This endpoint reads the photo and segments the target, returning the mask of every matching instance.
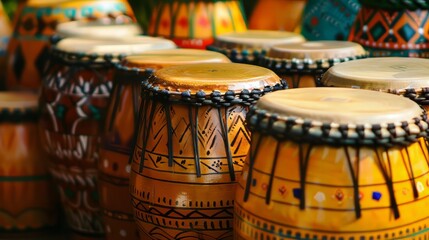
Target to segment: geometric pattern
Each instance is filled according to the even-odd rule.
[[[408,10],[389,10],[375,9],[367,7],[362,7],[357,17],[354,25],[350,33],[349,40],[359,43],[365,47],[370,53],[370,55],[375,57],[380,56],[419,57],[429,57],[429,11],[425,10],[418,10],[414,11]]]

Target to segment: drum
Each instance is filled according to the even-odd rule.
[[[426,114],[418,105],[408,99],[389,94],[374,91],[340,88],[314,88],[310,89],[295,89],[273,93],[261,98],[248,115],[247,120],[252,133],[252,146],[239,181],[235,203],[235,239],[410,239],[423,239],[428,237],[427,228],[429,220],[427,211],[422,211],[429,202],[429,170],[427,137],[428,125]]]
[[[314,0],[308,0],[308,1],[304,9],[303,16],[301,22],[301,34],[308,40],[314,41],[317,40],[347,40],[352,26],[357,15],[360,9],[360,4],[358,0],[330,0],[326,1]]]
[[[103,40],[68,38],[60,41],[53,49],[47,72],[43,80],[43,86],[40,101],[42,105],[42,142],[52,164],[51,170],[53,174],[60,192],[66,219],[74,233],[81,237],[102,238],[104,229],[101,219],[101,212],[99,206],[98,181],[98,172],[97,168],[99,157],[100,136],[102,132],[105,112],[108,104],[111,90],[114,70],[114,64],[127,55],[138,54],[150,49],[162,49],[175,47],[171,41],[147,37],[135,37],[122,40]]]
[[[349,40],[360,44],[367,49],[371,57],[418,57],[425,58],[429,57],[429,46],[427,43],[429,40],[429,32],[425,30],[429,27],[429,10],[427,1],[388,1],[384,0],[382,1],[371,1],[370,5],[368,1],[364,1],[361,9],[356,18],[354,25],[351,30]],[[412,10],[407,7],[408,4],[412,9],[420,5],[423,9]],[[393,6],[401,6],[404,8],[396,9],[392,9]],[[388,4],[391,9],[378,8],[382,6],[386,7]],[[400,5],[394,4],[394,2],[398,3],[403,2]]]
[[[405,96],[418,103],[427,110],[429,110],[429,102],[426,97],[429,92],[429,61],[428,59],[410,58],[391,57],[387,58],[370,58],[339,64],[333,67],[326,72],[323,77],[320,85],[332,87],[356,88],[380,91]]]
[[[242,168],[249,146],[250,136],[244,121],[249,106],[265,93],[286,88],[286,83],[268,69],[250,65],[227,63],[210,64],[204,63],[182,66],[176,66],[160,69],[142,85],[142,101],[140,110],[139,133],[134,150],[130,181],[130,188],[135,216],[142,240],[151,239],[194,239],[211,240],[232,239],[232,219],[236,179]]]
[[[4,11],[2,3],[0,1],[0,89],[4,89],[3,82],[4,84],[6,73],[5,75],[6,69],[6,51],[10,36],[12,32],[12,27],[11,27],[9,19],[5,11]]]
[[[162,36],[173,40],[180,48],[189,48],[206,49],[207,46],[213,43],[215,36],[233,32],[241,32],[247,30],[241,3],[239,0],[225,0],[221,1],[213,0],[198,1],[178,0],[158,0],[154,6],[151,19],[149,25],[148,34],[154,36]]]
[[[41,80],[44,68],[48,59],[49,53],[49,39],[55,32],[56,27],[58,23],[84,18],[104,18],[108,17],[117,18],[123,18],[125,14],[129,18],[134,19],[133,13],[126,0],[84,0],[80,1],[64,0],[59,1],[49,0],[29,0],[27,4],[21,12],[8,48],[8,63],[6,85],[6,89],[33,90],[37,90],[41,85]]]
[[[328,69],[337,63],[364,58],[368,55],[363,48],[358,44],[344,41],[314,41],[301,43],[274,45],[267,54],[261,61],[261,66],[269,68],[288,81],[290,88],[307,87],[315,87],[318,78]]]
[[[0,213],[0,231],[3,235],[8,232],[41,230],[57,226],[58,217],[58,198],[48,168],[48,162],[42,152],[37,125],[38,117],[38,110],[37,95],[28,93],[6,92],[0,93]]]
[[[208,50],[216,51],[224,54],[233,62],[239,63],[258,64],[260,58],[264,56],[271,46],[284,43],[298,43],[306,41],[301,35],[290,32],[273,31],[253,30],[249,30],[244,32],[225,34],[217,36],[213,45],[209,46]]]
[[[298,27],[306,1],[307,0],[259,0],[256,5],[249,21],[249,29],[268,30],[273,30],[294,31],[295,28]]]
[[[100,152],[100,160],[98,166],[99,173],[100,199],[100,203],[103,213],[103,218],[106,229],[106,235],[107,239],[116,239],[126,236],[129,238],[136,235],[137,229],[135,224],[129,191],[129,176],[131,167],[129,163],[130,158],[136,140],[138,128],[138,114],[140,103],[141,82],[146,80],[152,72],[165,66],[182,65],[192,64],[205,62],[208,63],[230,62],[227,58],[221,54],[208,51],[188,49],[176,49],[172,50],[165,50],[149,51],[137,56],[130,56],[124,59],[118,67],[114,86],[112,92],[112,97],[108,107]]]

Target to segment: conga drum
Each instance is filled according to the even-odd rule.
[[[295,28],[299,26],[299,25],[304,7],[306,4],[306,0],[259,0],[256,5],[250,18],[249,23],[249,29],[266,30],[273,30],[294,31]]]
[[[252,133],[252,145],[238,184],[235,205],[235,239],[411,239],[423,239],[428,238],[429,212],[423,210],[429,204],[428,147],[427,143],[428,121],[425,112],[415,103],[408,99],[390,94],[365,90],[341,88],[304,88],[276,92],[262,97],[247,116],[247,121]]]
[[[327,70],[334,65],[342,62],[365,58],[367,55],[366,51],[358,44],[344,41],[312,41],[310,42],[296,43],[273,45],[266,56],[261,59],[260,65],[269,68],[288,81],[290,88],[307,87],[312,87],[316,86],[317,79]]]
[[[55,32],[57,24],[83,18],[88,19],[106,18],[110,17],[114,18],[126,16],[134,20],[134,16],[130,7],[126,0],[82,0],[78,1],[68,0],[30,0],[22,10],[20,15],[8,48],[8,55],[7,59],[8,63],[6,79],[6,89],[31,90],[37,90],[41,85],[41,81],[43,73],[49,54],[49,39]]]
[[[369,53],[371,57],[414,57],[429,58],[429,33],[427,30],[429,27],[429,2],[425,0],[420,1],[418,0],[384,0],[378,1],[362,0],[362,7],[357,16],[354,24],[350,32],[349,39],[362,45]]]
[[[43,86],[40,101],[42,105],[42,142],[52,164],[51,171],[59,189],[67,222],[78,237],[102,238],[104,229],[101,219],[101,212],[99,206],[98,181],[98,172],[97,168],[99,157],[100,136],[102,132],[105,112],[108,104],[113,82],[114,65],[127,55],[138,54],[150,49],[161,49],[175,47],[171,41],[147,37],[136,37],[123,40],[114,40],[108,41],[74,38],[67,38],[60,41],[54,46],[47,72],[43,80]]]
[[[207,48],[208,50],[220,52],[228,57],[233,62],[239,63],[258,64],[259,59],[264,56],[271,46],[284,43],[298,43],[306,41],[300,34],[290,32],[278,31],[250,30],[244,32],[225,34],[217,36],[214,43]]]
[[[102,144],[100,148],[100,160],[98,165],[99,175],[100,197],[100,205],[103,212],[103,218],[106,230],[106,235],[107,239],[117,239],[126,235],[128,239],[132,238],[139,239],[136,235],[137,229],[134,219],[129,190],[129,178],[131,167],[129,162],[137,136],[139,118],[138,117],[140,102],[141,82],[146,80],[154,71],[166,66],[194,64],[203,62],[210,63],[230,62],[226,57],[221,54],[208,51],[188,49],[176,49],[172,50],[161,50],[144,52],[142,55],[130,56],[125,58],[118,66],[110,103],[107,110],[106,121],[102,138]]]
[[[301,22],[301,33],[308,41],[325,40],[347,40],[355,19],[360,9],[360,4],[358,0],[331,0],[327,1],[313,0],[308,0],[304,10]]]
[[[6,69],[6,53],[7,47],[12,31],[12,27],[11,27],[9,19],[6,13],[3,8],[1,1],[0,2],[0,89],[4,89],[3,82],[4,84],[6,73],[5,75]]]
[[[130,180],[130,188],[135,218],[141,234],[141,240],[152,239],[190,239],[215,240],[232,239],[233,209],[236,180],[243,166],[244,160],[249,148],[250,136],[244,121],[249,106],[264,94],[272,91],[286,88],[286,83],[268,69],[250,65],[231,63],[221,63],[213,64],[204,63],[169,67],[156,71],[152,77],[142,85],[142,101],[140,110],[139,133],[134,152]]]
[[[4,234],[10,232],[22,232],[41,231],[47,228],[52,228],[57,226],[58,220],[58,198],[48,168],[48,162],[43,153],[41,147],[37,124],[39,117],[37,95],[28,93],[6,92],[1,92],[0,95],[0,233],[0,238]]]
[[[370,58],[339,64],[333,67],[326,72],[321,80],[321,86],[365,89],[385,92],[399,95],[407,97],[421,105],[428,111],[429,109],[429,71],[429,59],[397,57],[389,57],[387,58]]]
[[[234,32],[241,32],[247,30],[244,14],[240,0],[225,0],[221,1],[215,0],[195,0],[191,1],[185,0],[158,0],[154,3],[154,7],[149,25],[148,34],[154,36],[160,36],[168,38],[174,41],[180,48],[191,48],[204,49],[214,41],[214,37],[218,35]]]

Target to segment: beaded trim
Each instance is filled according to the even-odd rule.
[[[279,74],[288,73],[318,73],[323,72],[335,65],[339,63],[355,60],[366,58],[368,57],[368,53],[364,54],[350,57],[343,58],[323,59],[318,60],[306,59],[286,59],[266,57],[261,58],[260,65],[264,67],[268,68]]]
[[[155,71],[155,69],[149,68],[141,68],[135,67],[129,68],[131,67],[124,66],[119,63],[116,63],[115,66],[116,70],[121,72],[121,74],[125,74],[130,77],[139,76],[140,76],[144,79],[148,79]],[[129,79],[125,78],[117,78],[117,80],[121,81],[125,81]],[[130,79],[130,81],[134,81],[136,79]]]
[[[279,116],[260,109],[255,106],[250,109],[247,117],[247,121],[250,130],[270,135],[279,139],[290,139],[294,141],[307,142],[317,144],[323,143],[333,145],[350,145],[385,146],[389,147],[397,145],[408,145],[418,140],[418,138],[428,136],[429,130],[429,123],[425,110],[421,116],[408,121],[379,124],[366,124],[360,125],[331,123],[316,121],[295,117]]]
[[[10,122],[14,123],[29,122],[37,122],[39,118],[39,109],[2,109],[0,112],[0,122]]]
[[[111,54],[88,54],[81,52],[66,52],[58,49],[54,47],[51,51],[50,56],[56,60],[59,60],[66,63],[75,65],[84,64],[104,65],[111,66],[115,63],[122,61],[126,56],[126,54],[119,54],[115,55]]]
[[[429,1],[425,0],[380,0],[376,1],[372,0],[361,0],[359,1],[363,4],[362,5],[375,8],[388,9],[407,10],[428,9],[429,9]]]
[[[251,63],[255,64],[258,63],[261,58],[265,56],[267,52],[266,50],[248,49],[239,50],[237,49],[231,49],[219,47],[212,45],[207,47],[207,50],[218,52],[223,54],[229,58],[232,62],[239,63]]]
[[[181,92],[172,92],[167,89],[163,89],[158,85],[154,85],[148,81],[143,81],[142,86],[142,96],[148,94],[149,94],[155,98],[159,98],[171,102],[176,102],[199,106],[206,105],[217,107],[227,107],[236,104],[240,104],[248,106],[255,104],[261,97],[267,93],[288,88],[287,82],[281,79],[281,81],[273,86],[266,86],[262,89],[254,89],[250,90],[244,89],[238,92],[230,90],[223,93],[217,90],[212,91],[211,93],[207,93],[201,90],[194,93],[188,90]]]

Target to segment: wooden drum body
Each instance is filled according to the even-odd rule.
[[[230,62],[227,58],[220,54],[207,51],[186,49],[148,51],[141,55],[128,57],[122,61],[117,70],[114,87],[112,93],[112,99],[109,105],[106,117],[106,122],[102,139],[102,145],[100,148],[100,160],[99,165],[100,183],[99,181],[101,195],[100,204],[103,211],[104,221],[107,230],[106,235],[108,239],[114,239],[126,236],[130,238],[138,231],[135,224],[129,191],[129,176],[131,167],[129,162],[137,136],[139,119],[138,114],[140,107],[141,82],[146,81],[153,71],[163,67],[161,66],[194,64],[200,62]],[[165,49],[174,47],[173,43],[169,41],[169,44],[163,43]],[[163,39],[158,45],[162,45],[162,41],[168,41]]]
[[[208,46],[208,50],[216,51],[225,54],[232,62],[239,63],[258,64],[261,57],[265,56],[270,47],[277,44],[288,43],[298,43],[306,41],[301,35],[290,32],[275,31],[253,30],[247,30],[249,31],[235,33],[225,34],[217,36],[213,45]]]
[[[126,0],[105,0],[99,1],[89,0],[79,1],[63,0],[59,1],[39,0],[30,0],[22,10],[15,28],[13,36],[8,47],[8,63],[6,85],[6,89],[12,89],[37,90],[41,85],[41,80],[46,63],[49,58],[49,39],[55,32],[57,24],[62,22],[66,22],[82,18],[104,18],[120,16],[124,16],[134,19],[134,15]]]
[[[103,130],[104,118],[108,105],[114,77],[114,64],[127,55],[140,53],[152,48],[153,38],[145,37],[136,37],[123,40],[112,40],[108,41],[73,38],[68,38],[60,41],[53,50],[50,65],[44,79],[41,97],[42,109],[42,117],[43,143],[52,163],[51,169],[60,190],[62,200],[68,223],[74,232],[84,236],[96,238],[103,236],[104,228],[99,202],[98,173],[100,138]]]
[[[343,41],[312,41],[310,42],[282,44],[272,46],[266,56],[261,61],[260,65],[268,68],[274,71],[281,77],[287,80],[290,88],[315,87],[318,79],[324,72],[334,65],[342,62],[365,58],[367,55],[364,49],[359,44]]]
[[[214,37],[220,34],[224,34],[234,32],[241,32],[247,30],[242,6],[240,1],[236,0],[227,0],[223,1],[209,0],[185,1],[187,0],[158,0],[155,4],[149,26],[149,35],[166,37],[174,41],[180,48],[191,48],[204,49],[214,41]]]
[[[48,163],[41,150],[37,125],[38,118],[37,95],[31,94],[8,92],[10,93],[0,93],[0,177],[0,231],[31,231],[55,227],[59,216],[58,212],[57,197],[51,177],[49,174]]]
[[[429,88],[429,60],[425,59],[398,57],[391,57],[387,58],[370,58],[339,64],[333,67],[326,72],[321,80],[320,85],[330,87],[358,88],[385,92],[403,96],[411,99],[419,104],[428,112],[429,108],[428,96]]]
[[[298,89],[270,94],[261,100],[248,116],[248,122],[252,131],[252,146],[239,182],[235,204],[235,239],[280,239],[284,238],[297,239],[408,239],[429,237],[426,230],[429,223],[427,211],[421,211],[428,203],[429,161],[426,137],[428,125],[426,114],[412,101],[392,95],[365,90],[316,88],[306,92]],[[336,105],[340,110],[333,109],[332,104]]]
[[[427,1],[408,1],[404,4],[396,6],[392,3],[402,1],[363,1],[362,7],[357,16],[353,27],[350,33],[349,40],[361,44],[369,53],[371,57],[418,57],[425,58],[429,57],[429,46],[427,43],[429,40],[429,33],[427,30],[429,26],[429,7]]]
[[[244,123],[245,115],[250,105],[266,92],[285,88],[285,84],[273,73],[266,69],[249,65],[220,63],[218,64],[198,64],[165,68],[158,71],[143,85],[139,136],[134,152],[130,184],[135,217],[141,233],[141,239],[232,239],[232,223],[235,188],[235,181],[241,170],[249,147],[250,135]]]

